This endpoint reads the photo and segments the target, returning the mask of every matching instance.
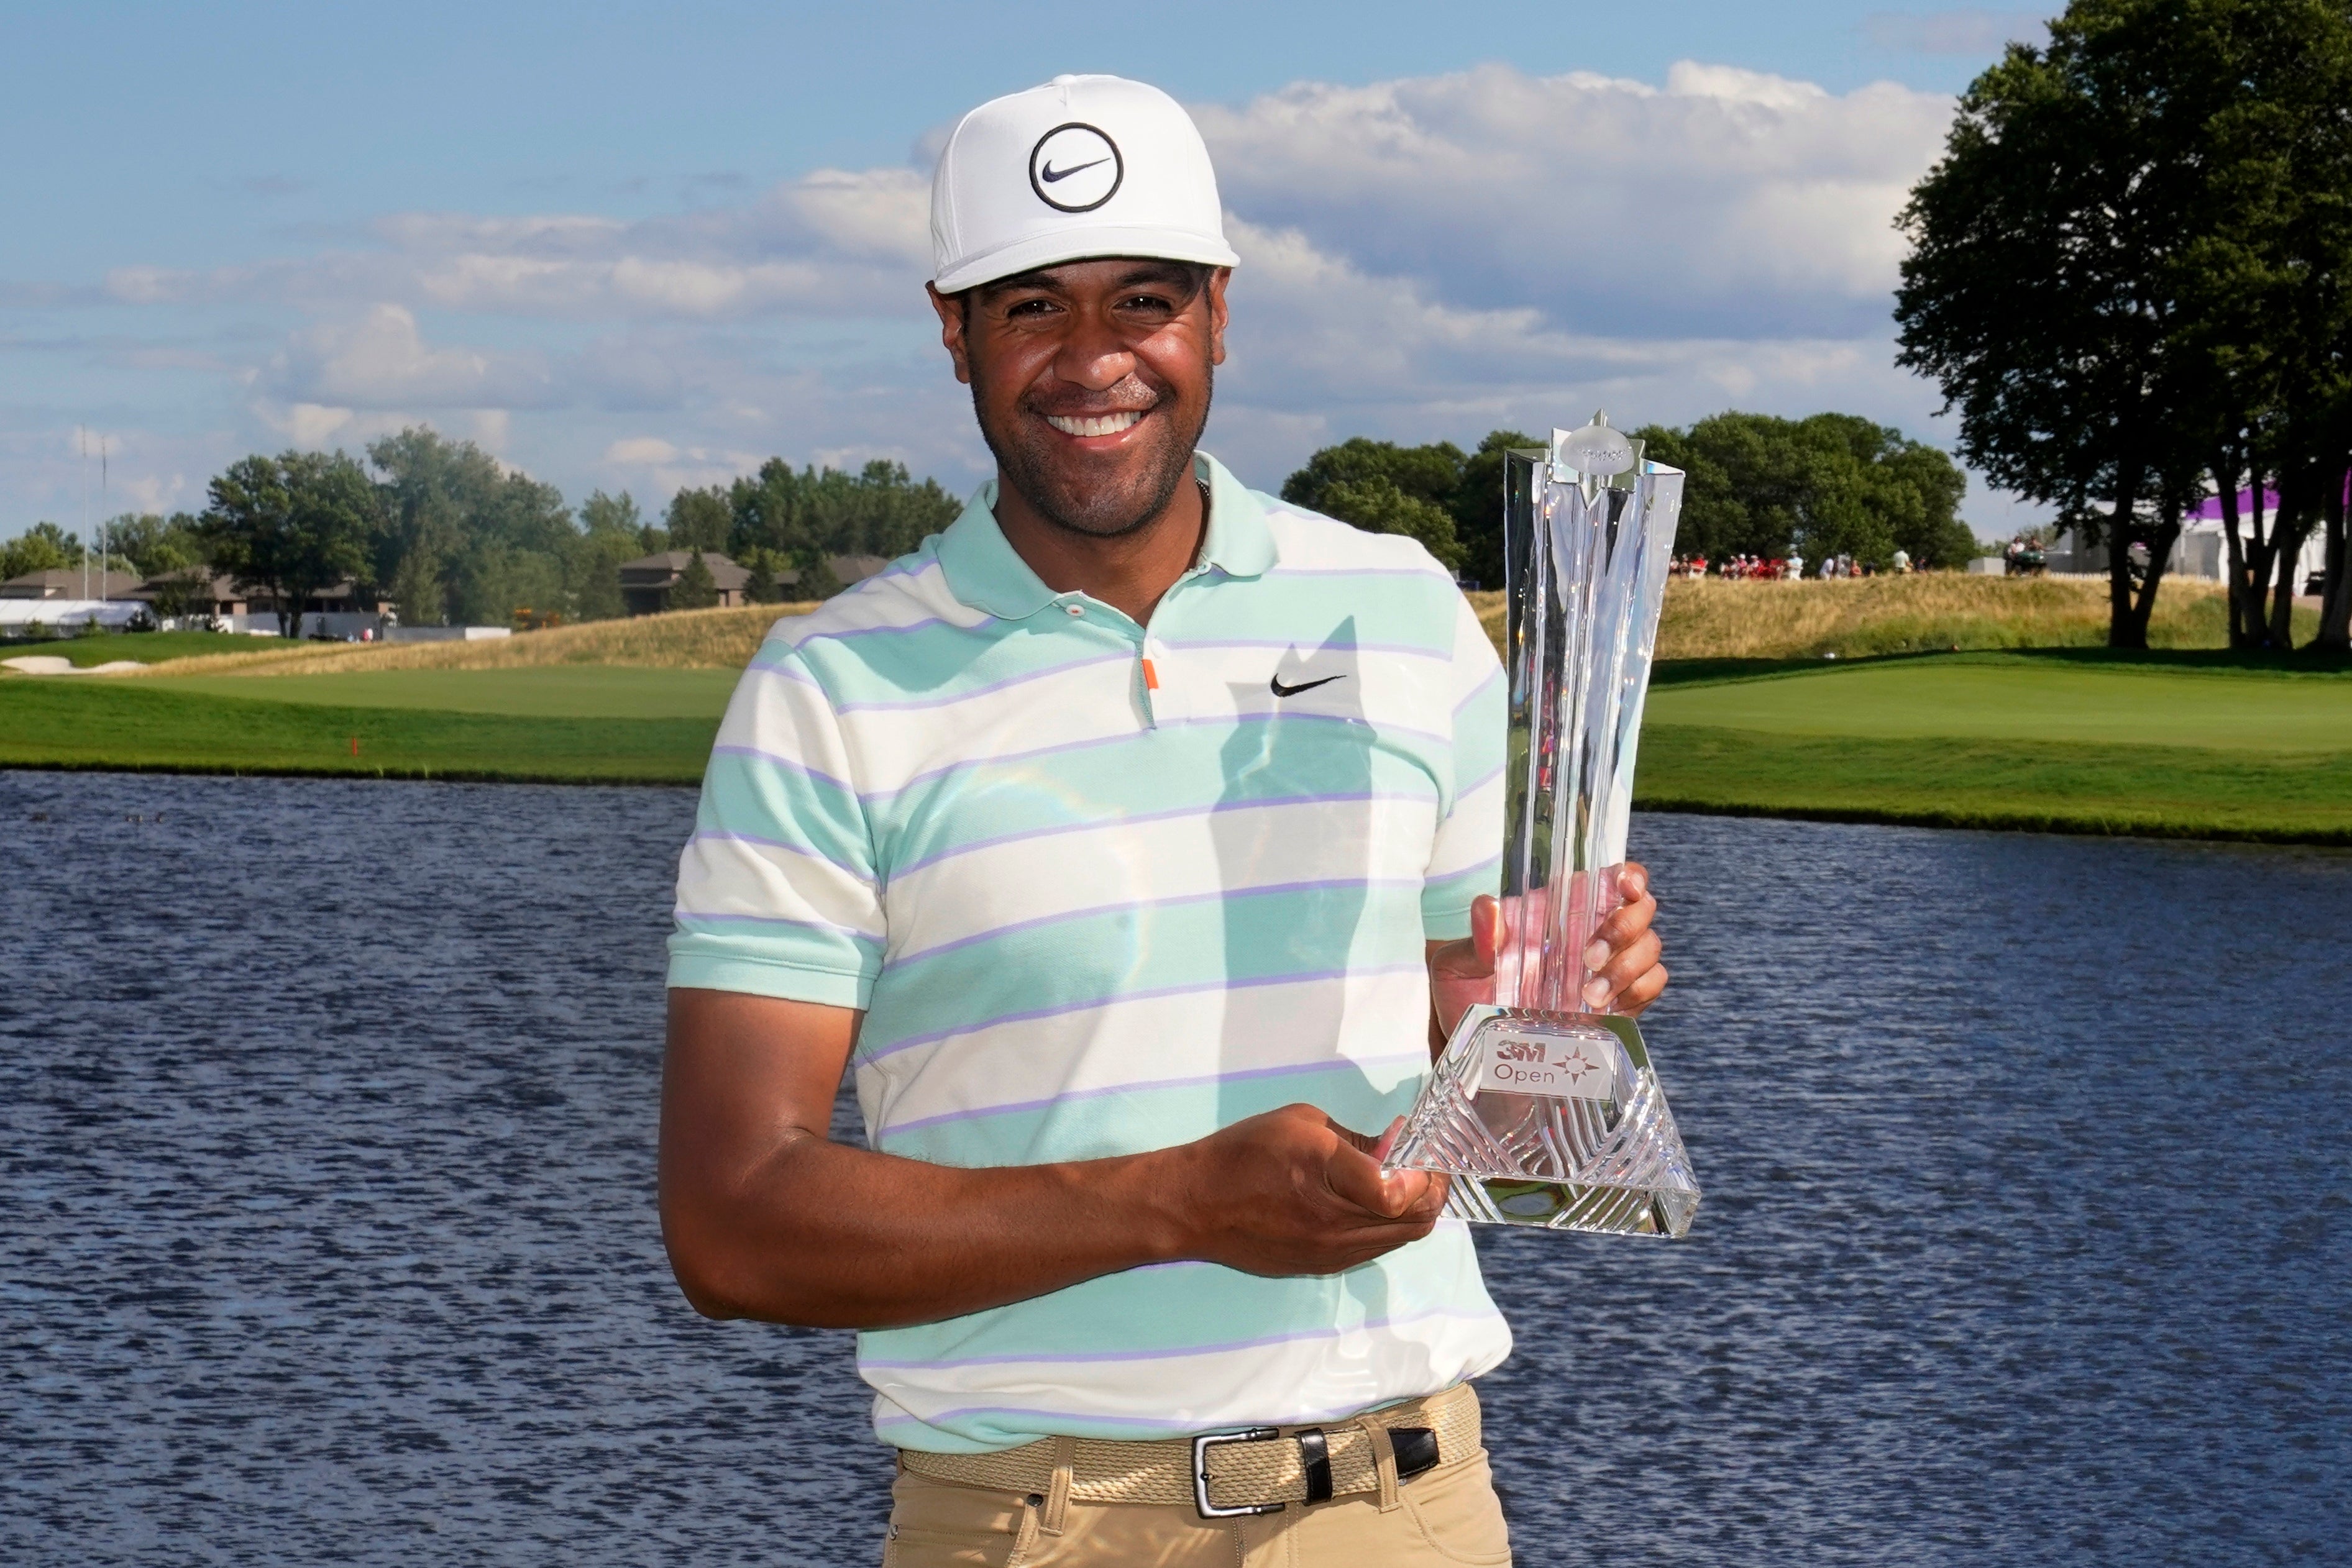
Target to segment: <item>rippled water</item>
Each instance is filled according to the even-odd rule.
[[[664,791],[0,774],[0,1562],[862,1563],[876,1554],[890,1467],[869,1437],[845,1335],[699,1321],[675,1293],[656,1236],[651,1172],[667,886],[692,796]],[[1486,1256],[1521,1349],[1483,1388],[1522,1563],[2203,1563],[2352,1561],[2352,855],[1652,816],[1634,831],[1666,896],[1676,987],[1649,1031],[1709,1197],[1687,1244],[1499,1233]]]

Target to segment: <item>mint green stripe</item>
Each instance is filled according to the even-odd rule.
[[[869,881],[875,880],[873,849],[865,810],[856,796],[838,783],[757,757],[714,753],[707,769],[696,822],[698,832],[729,831],[803,845],[816,856],[850,870]]]

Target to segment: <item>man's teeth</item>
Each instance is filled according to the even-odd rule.
[[[1046,416],[1047,423],[1062,433],[1075,436],[1096,436],[1115,434],[1129,429],[1143,416],[1139,411],[1088,417]]]

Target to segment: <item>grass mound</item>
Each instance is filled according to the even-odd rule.
[[[1975,651],[2104,646],[2108,617],[2105,580],[2053,578],[2022,579],[1937,572],[1851,580],[1739,582],[1710,579],[1670,581],[1660,625],[1658,657],[1663,660],[1818,658],[1832,653],[1845,658],[1927,651]],[[2161,649],[2221,648],[2227,644],[2228,606],[2220,584],[2169,579],[2160,588],[2149,631],[2151,646]],[[1471,596],[1491,636],[1500,643],[1504,622],[1503,594],[1490,591]],[[2299,611],[2295,635],[2305,640],[2315,631],[2315,618]]]
[[[802,604],[725,608],[589,622],[486,641],[391,644],[305,643],[237,653],[175,660],[168,672],[173,675],[227,674],[285,675],[390,670],[487,670],[573,664],[676,669],[742,669],[776,619],[814,608]]]

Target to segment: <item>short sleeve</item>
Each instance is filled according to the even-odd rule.
[[[1450,673],[1452,774],[1423,884],[1422,905],[1424,933],[1433,939],[1454,939],[1468,935],[1470,907],[1475,897],[1499,891],[1503,834],[1507,696],[1505,672],[1491,642],[1469,602],[1456,594],[1457,613]]]
[[[668,986],[728,990],[856,1009],[867,1006],[886,938],[871,835],[833,702],[795,648],[772,637],[740,681],[719,730],[705,776],[694,833],[681,856],[668,967]]]

